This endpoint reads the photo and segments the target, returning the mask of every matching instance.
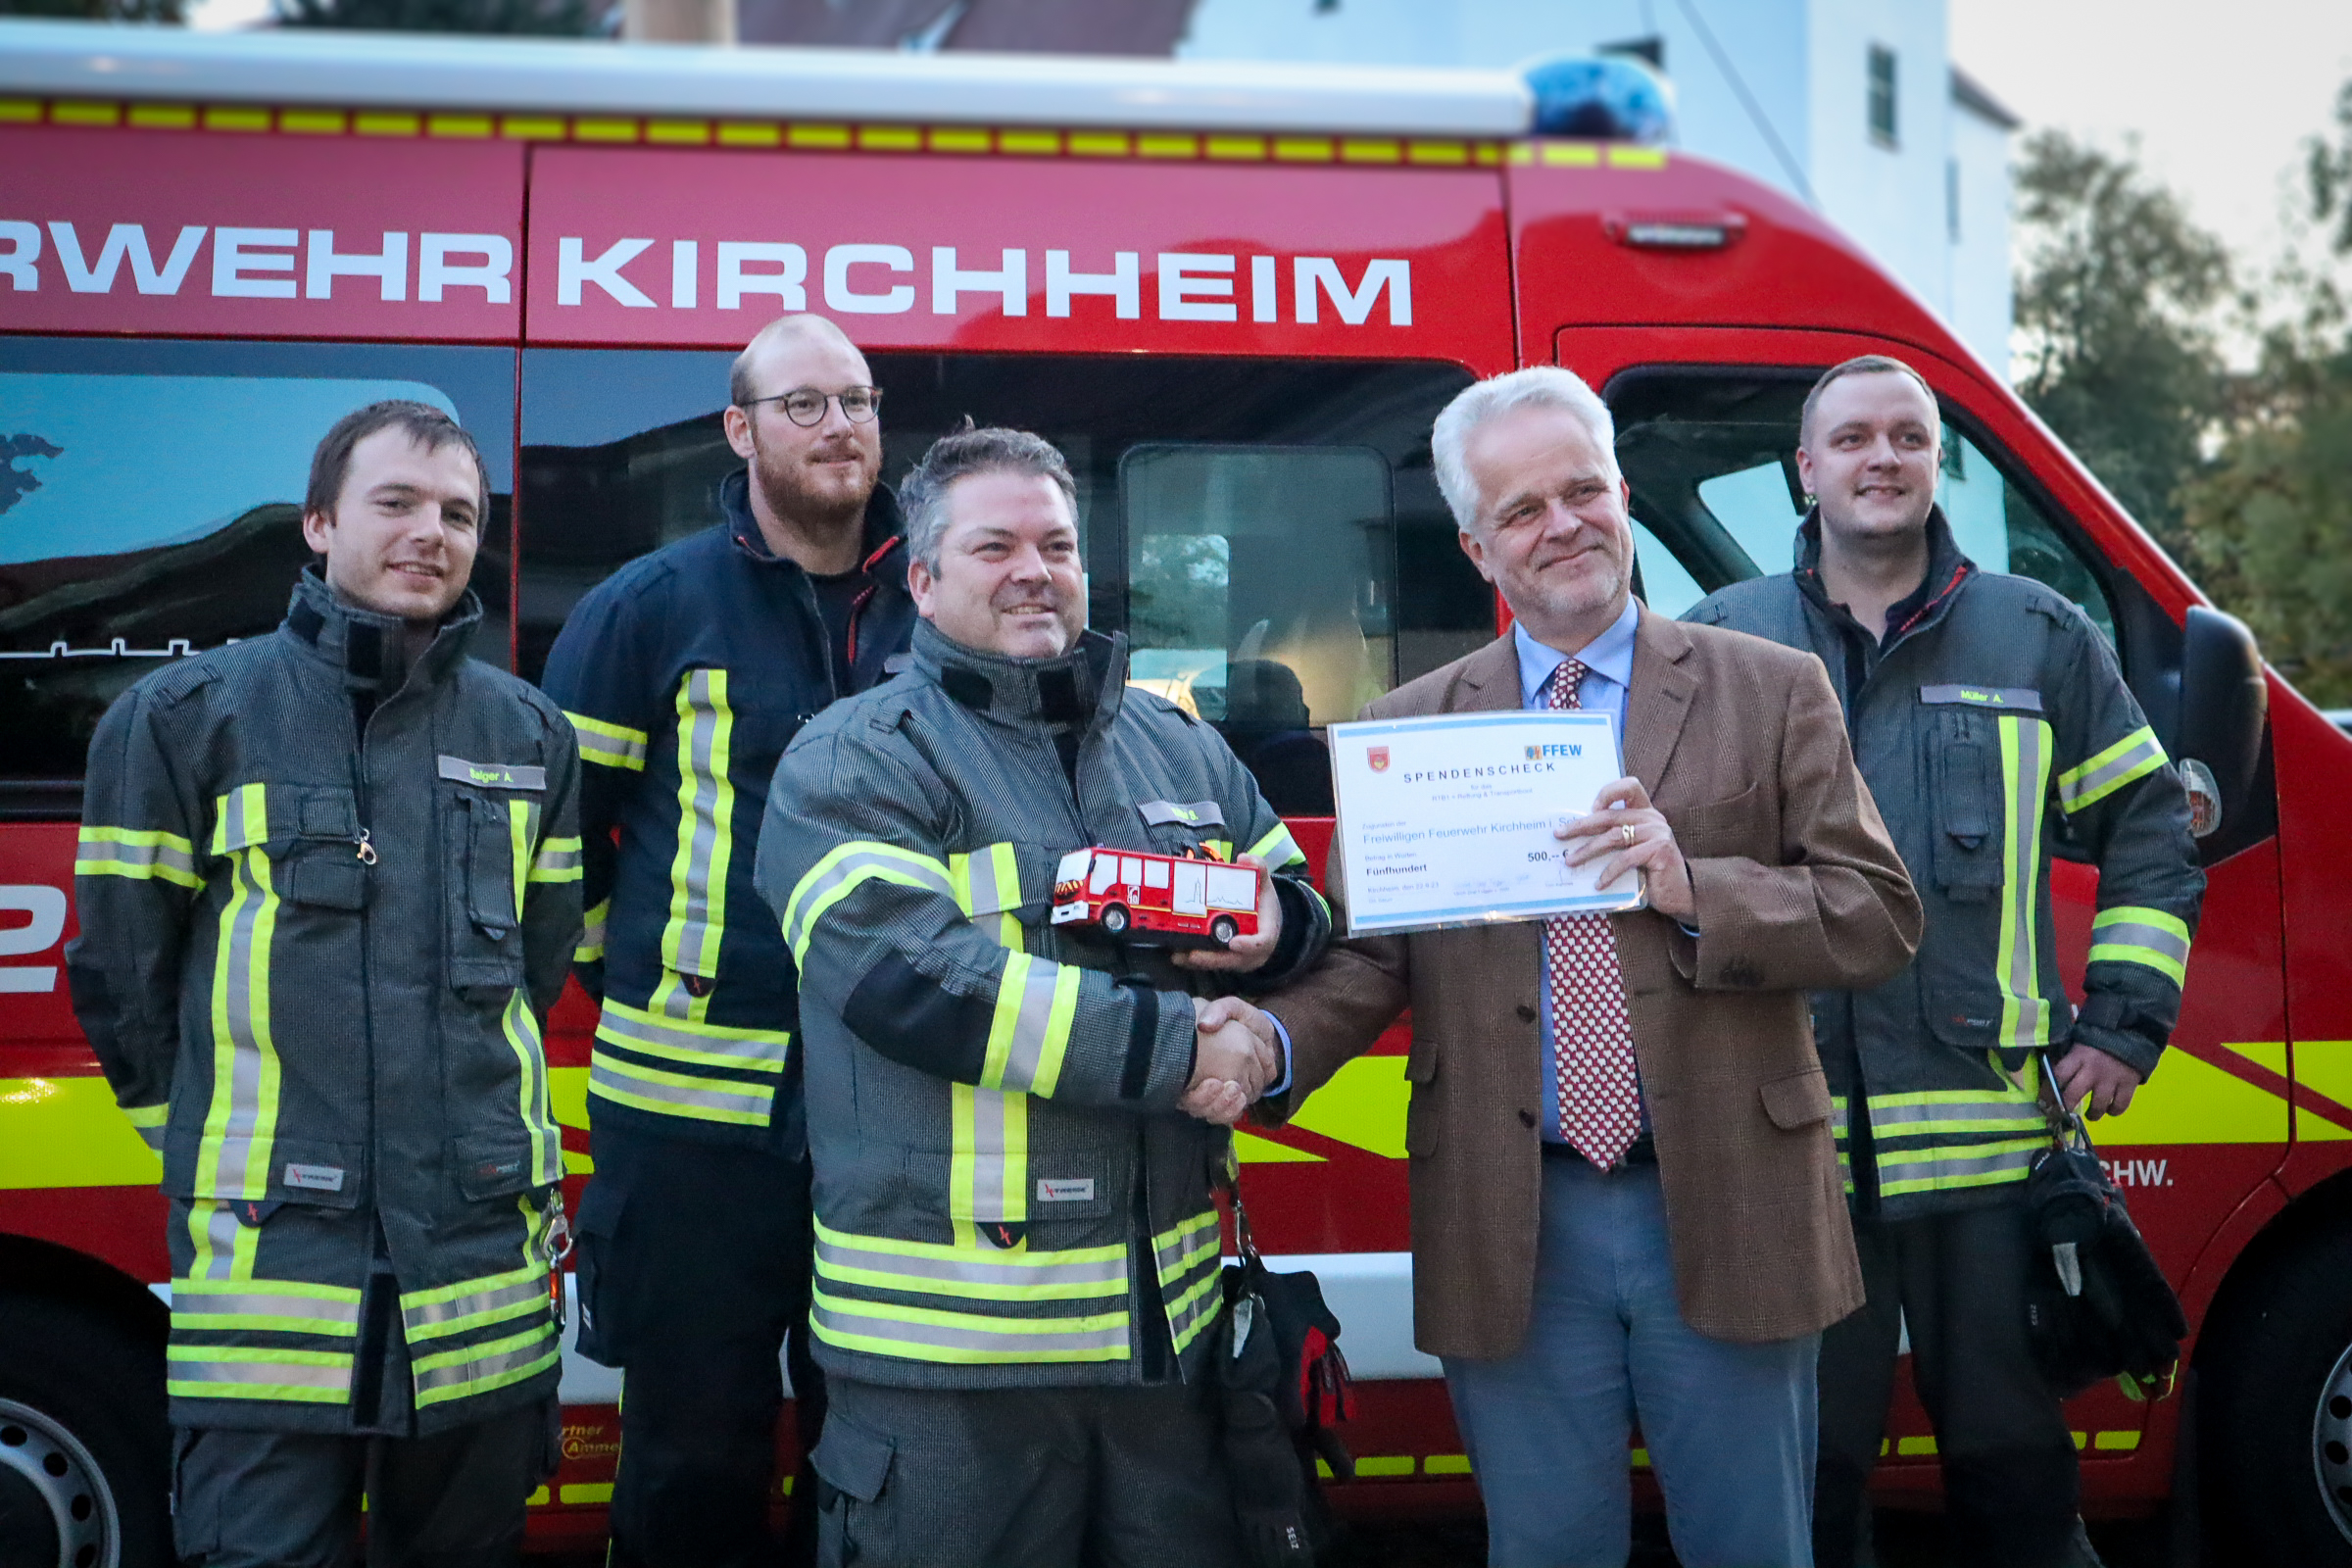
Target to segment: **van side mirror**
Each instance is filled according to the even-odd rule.
[[[2191,606],[2183,629],[2177,733],[2171,750],[2190,790],[2193,832],[2202,839],[2218,829],[2223,821],[2246,811],[2260,772],[2267,718],[2267,683],[2257,644],[2251,631],[2235,617],[2203,606]]]

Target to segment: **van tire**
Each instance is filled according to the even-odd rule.
[[[0,1568],[169,1568],[173,1561],[170,1510],[170,1448],[162,1347],[132,1332],[106,1312],[46,1296],[0,1293]],[[51,1510],[63,1509],[69,1534],[62,1540]]]
[[[2278,1568],[2352,1568],[2352,1295],[2343,1285],[2352,1275],[2352,1219],[2330,1225],[2266,1261],[2233,1297],[2232,1310],[2199,1353],[2199,1445],[2208,1541],[2229,1544],[2229,1561]]]
[[[1102,910],[1099,923],[1105,934],[1115,938],[1124,935],[1130,923],[1129,911],[1123,905],[1110,904]]]

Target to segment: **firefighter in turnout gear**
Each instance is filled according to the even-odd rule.
[[[2036,1091],[2042,1073],[2094,1116],[2122,1110],[2158,1061],[2173,1028],[2203,889],[2183,788],[2099,633],[2076,606],[2036,581],[1983,570],[1961,553],[1935,496],[1941,460],[1940,416],[1925,381],[1900,362],[1872,356],[1833,368],[1806,399],[1798,469],[1818,504],[1801,527],[1795,572],[1741,582],[1707,598],[1687,616],[1817,653],[1841,696],[1858,762],[1927,907],[1926,931],[1911,968],[1876,990],[1816,998],[1816,1038],[1830,1077],[1868,1302],[1824,1338],[1815,1558],[1827,1568],[1854,1562],[1903,1327],[1907,1322],[1915,1385],[1935,1426],[1957,1562],[2041,1568],[2077,1559],[2078,1458],[2059,1401],[2031,1359],[2023,1300],[2028,1269],[2053,1266],[2033,1254],[2022,1183],[2048,1137]],[[2051,842],[2065,833],[2100,871],[2082,1008],[2070,1006],[2057,962],[2049,895]]]
[[[1057,451],[1032,435],[983,429],[942,438],[904,484],[919,622],[909,668],[886,685],[829,710],[793,743],[767,803],[757,878],[800,965],[815,1198],[814,1337],[832,1398],[819,1450],[821,1562],[906,1565],[1231,1564],[1238,1537],[1203,1369],[1219,1314],[1219,1222],[1210,1183],[1230,1158],[1227,1126],[1284,1072],[1274,1024],[1238,996],[1195,1001],[1208,986],[1271,987],[1314,962],[1330,924],[1288,831],[1220,737],[1181,709],[1127,684],[1124,641],[1085,632],[1072,480]],[[1268,867],[1258,936],[1235,938],[1230,952],[1165,954],[1048,920],[1060,858],[1092,844],[1256,860]]]
[[[123,1109],[162,1157],[172,1282],[168,1365],[177,1551],[194,1568],[325,1568],[357,1561],[365,1488],[370,1564],[492,1565],[515,1561],[528,1493],[553,1473],[561,1325],[551,1269],[563,1249],[562,1154],[540,1038],[581,926],[574,742],[560,710],[523,682],[466,656],[482,611],[466,588],[489,489],[475,446],[438,408],[383,402],[341,419],[315,454],[302,530],[324,564],[305,572],[277,631],[171,664],[137,682],[110,709],[92,741],[75,870],[81,932],[67,954],[74,1007]]]
[[[757,839],[775,764],[798,728],[838,698],[877,683],[913,623],[894,498],[880,484],[879,396],[864,359],[830,320],[792,315],[760,331],[734,366],[725,428],[747,466],[720,487],[721,522],[629,564],[580,601],[553,649],[544,683],[576,726],[584,767],[582,817],[589,931],[579,954],[581,979],[602,1002],[587,1095],[595,1168],[578,1215],[582,1352],[625,1370],[621,1451],[612,1505],[612,1562],[658,1568],[726,1568],[769,1560],[776,1423],[784,1396],[777,1355],[788,1341],[803,1451],[813,1446],[824,1410],[821,1378],[804,1344],[810,1244],[793,958],[751,882]],[[813,1517],[795,1508],[792,1543],[806,1558]]]

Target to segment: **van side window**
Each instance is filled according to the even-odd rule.
[[[1471,377],[1448,365],[873,353],[868,362],[883,391],[884,482],[896,484],[937,437],[973,419],[1036,431],[1064,451],[1076,479],[1093,626],[1130,635],[1133,678],[1220,729],[1252,767],[1270,803],[1290,815],[1331,810],[1321,726],[1353,716],[1362,703],[1494,637],[1494,599],[1460,551],[1432,471],[1428,436],[1436,414]],[[717,487],[742,466],[720,428],[730,354],[546,349],[523,353],[521,510],[527,541],[521,568],[519,669],[535,679],[565,616],[583,593],[629,560],[718,522]]]
[[[1638,561],[1649,605],[1662,614],[1680,614],[1707,593],[1744,577],[1789,570],[1805,506],[1793,455],[1803,398],[1818,370],[1738,371],[1643,368],[1618,375],[1607,390],[1618,423],[1617,453],[1632,490]],[[1938,497],[1959,548],[1983,568],[2035,578],[2077,604],[2114,646],[2114,610],[2098,574],[2062,527],[1979,438],[1946,412]]]
[[[342,415],[382,398],[417,399],[453,413],[475,436],[489,465],[493,501],[474,572],[488,617],[473,646],[476,657],[507,662],[514,356],[512,350],[0,336],[0,816],[74,817],[89,739],[106,707],[131,683],[170,661],[269,632],[281,621],[295,578],[312,558],[300,535],[300,513],[314,445]]]

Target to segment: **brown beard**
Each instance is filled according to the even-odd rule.
[[[877,475],[870,469],[865,473],[865,483],[853,500],[820,493],[804,484],[798,463],[775,462],[759,441],[755,428],[755,455],[749,466],[751,482],[758,486],[771,513],[808,528],[853,528],[861,522]]]

